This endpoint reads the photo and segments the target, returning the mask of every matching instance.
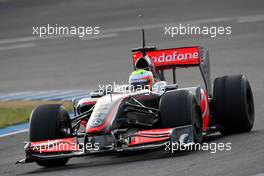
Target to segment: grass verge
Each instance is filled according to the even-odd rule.
[[[71,102],[53,101],[0,101],[0,128],[6,127],[12,125],[13,125],[21,123],[26,122],[29,120],[31,112],[35,107],[44,104],[63,104],[68,111],[71,111],[72,109],[72,104]]]

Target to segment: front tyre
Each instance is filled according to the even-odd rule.
[[[200,107],[197,102],[194,96],[194,95],[187,90],[179,90],[175,91],[169,91],[164,94],[161,98],[160,103],[160,113],[161,127],[164,128],[173,128],[188,125],[192,125],[193,129],[193,132],[194,142],[199,143],[203,142],[202,141],[202,119]]]
[[[71,136],[71,125],[70,118],[68,113],[62,105],[56,104],[51,104],[47,105],[43,105],[39,106],[32,111],[30,119],[29,138],[30,142],[39,141],[57,139],[69,137]],[[68,162],[69,158],[64,158],[60,159],[39,160],[35,160],[36,163],[41,166],[50,167],[60,166],[64,165]]]

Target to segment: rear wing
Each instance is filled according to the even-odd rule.
[[[201,47],[194,46],[192,47],[175,48],[169,49],[163,49],[150,51],[146,51],[146,53],[145,54],[151,58],[153,62],[155,67],[159,70],[170,69],[174,67],[181,67],[198,66],[202,57],[200,54]],[[134,65],[136,65],[138,59],[143,57],[143,53],[139,51],[132,54]]]
[[[178,67],[193,67],[197,66],[200,70],[207,90],[210,97],[212,94],[210,68],[209,54],[208,51],[205,52],[203,47],[197,46],[190,46],[192,47],[187,47],[167,49],[159,49],[153,48],[146,50],[145,49],[142,53],[142,49],[138,49],[132,50],[132,57],[135,70],[136,69],[140,68],[138,66],[142,59],[146,60],[150,59],[151,61],[151,65],[154,69],[152,70],[156,70],[161,77],[161,79],[166,79],[164,78],[163,77],[163,71],[167,69],[173,69],[173,75],[175,78],[175,69]]]

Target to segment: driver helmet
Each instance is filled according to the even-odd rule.
[[[130,76],[129,79],[129,85],[133,87],[131,88],[138,89],[140,88],[141,90],[146,89],[152,89],[152,87],[154,83],[154,79],[153,75],[151,71],[143,70],[144,69],[140,69],[133,71]]]

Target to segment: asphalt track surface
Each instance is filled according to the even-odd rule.
[[[171,157],[161,152],[153,152],[134,155],[117,155],[77,158],[71,159],[67,166],[56,168],[41,168],[35,164],[19,165],[14,165],[15,161],[23,157],[23,142],[27,140],[27,133],[0,138],[0,175],[76,175],[91,175],[95,176],[104,175],[134,175],[149,175],[153,176],[166,175],[264,175],[264,169],[264,117],[264,30],[264,1],[228,0],[209,0],[199,1],[192,0],[180,1],[170,0],[158,1],[154,0],[148,1],[133,0],[126,1],[120,0],[112,2],[106,0],[100,1],[86,1],[80,0],[68,2],[63,0],[53,1],[21,0],[17,1],[0,1],[0,89],[1,93],[34,90],[46,90],[91,89],[96,88],[98,84],[108,83],[112,81],[123,82],[127,81],[129,74],[132,70],[132,65],[130,49],[139,45],[140,40],[139,33],[134,27],[138,25],[137,13],[143,13],[147,31],[147,42],[160,48],[199,45],[205,46],[210,52],[212,68],[212,78],[223,75],[241,73],[247,75],[251,83],[255,100],[255,112],[256,116],[254,129],[250,133],[227,136],[222,136],[218,134],[209,137],[208,142],[232,142],[232,151],[219,151],[213,154],[208,151],[200,151]],[[70,38],[32,39],[32,26],[47,24],[78,25],[97,25],[106,31],[104,35],[95,39],[81,40],[77,38]],[[213,38],[206,36],[188,36],[177,38],[172,38],[165,36],[161,24],[165,24],[191,21],[205,22],[209,25],[232,25],[232,35]],[[177,77],[183,80],[179,82],[185,85],[198,84],[195,71],[180,70]]]

